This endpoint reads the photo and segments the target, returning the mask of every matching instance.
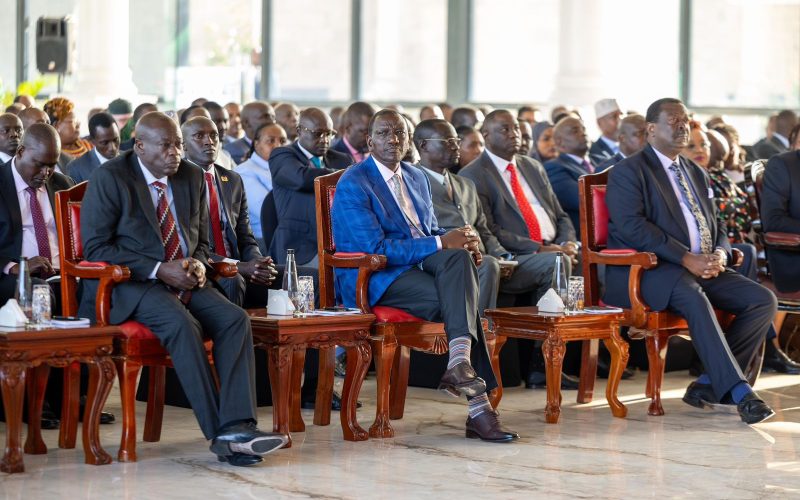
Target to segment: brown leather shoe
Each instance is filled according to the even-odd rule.
[[[466,396],[473,397],[481,394],[486,391],[486,383],[482,378],[478,377],[471,365],[467,361],[462,361],[445,372],[437,389],[444,391],[454,397],[459,397],[463,392]]]
[[[499,419],[499,415],[494,410],[486,410],[473,419],[468,417],[466,424],[466,438],[479,439],[490,442],[508,442],[519,439],[519,434],[513,431],[508,430],[503,427]]]

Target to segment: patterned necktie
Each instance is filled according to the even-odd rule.
[[[27,187],[26,190],[29,194],[29,205],[32,218],[39,256],[47,258],[49,261],[52,258],[49,239],[46,225],[43,214],[42,209],[37,197],[37,191],[31,187]]]
[[[699,205],[686,179],[676,162],[669,167],[673,173],[681,190],[684,200],[689,207],[694,217],[700,236],[701,252],[707,254],[712,252],[712,244],[711,233],[705,217],[701,210]]]
[[[166,194],[166,184],[156,181],[152,183],[158,193],[157,206],[157,218],[159,222],[162,241],[165,251],[165,262],[181,259],[184,257],[180,244],[176,222],[170,210]],[[191,291],[177,290],[171,287],[169,287],[184,304],[188,303],[191,297]]]
[[[510,182],[513,194],[529,232],[530,238],[535,241],[541,243],[542,241],[540,224],[536,215],[525,195],[517,174],[514,164],[508,163],[507,170],[510,175]]]
[[[589,173],[594,173],[595,170],[591,163],[587,160],[583,158],[582,164],[583,168]]]
[[[221,223],[219,198],[216,189],[213,175],[209,172],[205,172],[205,178],[209,195],[209,211],[211,226],[212,237],[214,241],[214,251],[223,257],[228,257]]]
[[[420,223],[415,210],[408,200],[404,195],[401,183],[403,182],[399,174],[396,174],[391,178],[393,190],[402,211],[406,219],[412,233],[412,237],[417,238],[426,236],[420,228]]]

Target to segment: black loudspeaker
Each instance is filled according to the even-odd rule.
[[[63,74],[71,72],[74,53],[75,39],[73,25],[69,17],[55,18],[40,17],[37,21],[36,34],[36,55],[37,69],[42,73],[59,73]]]

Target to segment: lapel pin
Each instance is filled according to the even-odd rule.
[[[220,180],[223,182],[228,182],[228,177],[223,175],[220,175]]]

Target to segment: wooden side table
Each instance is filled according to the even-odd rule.
[[[112,458],[101,446],[99,436],[99,422],[101,410],[112,387],[116,371],[111,357],[114,335],[120,331],[115,327],[97,327],[66,329],[26,330],[22,328],[10,328],[0,327],[0,384],[6,416],[6,444],[5,453],[0,464],[0,471],[9,473],[24,472],[24,467],[21,443],[22,411],[24,392],[26,388],[26,376],[30,379],[27,387],[28,399],[28,433],[24,448],[25,453],[44,454],[48,450],[42,439],[40,425],[45,386],[51,365],[62,368],[76,361],[89,364],[89,389],[82,427],[82,437],[86,463],[96,465],[112,463]]]
[[[268,350],[269,372],[273,404],[273,431],[282,433],[303,432],[305,427],[300,410],[300,391],[306,348],[331,349],[337,345],[347,348],[347,365],[342,397],[341,423],[345,440],[360,441],[368,439],[368,434],[358,423],[356,417],[356,407],[358,396],[372,356],[369,344],[371,324],[376,320],[373,314],[360,314],[329,316],[309,316],[300,318],[267,315],[263,309],[249,311],[253,332],[255,346]],[[320,379],[316,397],[314,424],[319,425],[328,425],[330,418],[333,378],[332,370],[322,370],[324,363],[320,363]],[[286,447],[291,446],[291,437]]]
[[[516,307],[510,308],[487,310],[486,315],[493,320],[496,345],[492,353],[492,361],[495,373],[499,375],[499,354],[508,337],[539,340],[543,341],[542,349],[546,366],[547,402],[545,410],[546,423],[557,423],[560,417],[562,364],[567,341],[602,339],[611,354],[611,365],[606,391],[606,397],[614,417],[624,418],[627,414],[627,408],[617,399],[617,391],[623,371],[628,363],[628,345],[619,335],[619,325],[625,316],[621,313],[595,314],[561,314],[539,313],[537,307]],[[492,398],[493,406],[497,407],[502,397],[502,381]],[[589,385],[593,386],[593,377]],[[595,377],[596,373],[588,376]]]

